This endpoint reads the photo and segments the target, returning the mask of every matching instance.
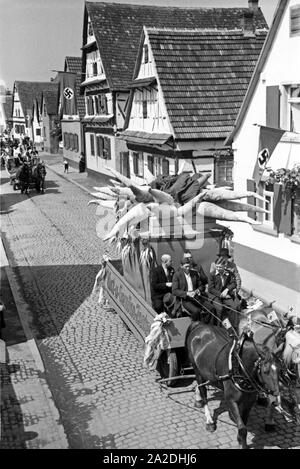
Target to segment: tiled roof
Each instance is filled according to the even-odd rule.
[[[244,13],[249,12],[249,8],[188,8],[133,5],[116,3],[86,2],[86,9],[91,19],[92,25],[109,85],[113,89],[126,89],[132,78],[136,56],[143,25],[148,27],[189,28],[223,28],[230,29],[241,28]],[[254,25],[259,29],[268,27],[261,10],[257,9],[254,13]]]
[[[5,100],[5,102],[3,104],[5,113],[5,117],[6,119],[10,119],[12,116],[12,97],[11,95],[6,95]]]
[[[43,91],[50,90],[53,85],[51,82],[36,82],[20,81],[16,81],[15,84],[19,93],[19,97],[24,114],[25,115],[27,114],[32,115],[33,102],[36,98],[40,104],[40,102]]]
[[[221,138],[225,138],[232,129],[266,36],[266,31],[262,31],[251,37],[245,36],[242,31],[200,30],[187,30],[147,29],[156,67],[159,82],[161,86],[169,117],[177,139]]]
[[[82,118],[85,114],[85,101],[84,96],[80,94],[81,75],[82,69],[82,58],[80,57],[73,57],[67,56],[65,59],[65,71],[69,71],[77,74],[76,77],[76,92],[77,110],[80,118]]]
[[[52,86],[48,88],[43,91],[43,96],[46,107],[47,113],[50,115],[57,115],[58,113],[59,93],[59,83],[51,83]]]

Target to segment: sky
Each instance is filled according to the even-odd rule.
[[[64,60],[66,56],[81,56],[84,4],[85,0],[0,0],[0,82],[4,81],[5,86],[12,90],[14,80],[27,81],[48,81],[57,74],[51,70],[62,70],[64,66]],[[119,3],[166,6],[205,7],[248,7],[248,0],[115,0],[109,0],[108,3]],[[259,4],[269,26],[271,24],[278,0],[259,0]]]

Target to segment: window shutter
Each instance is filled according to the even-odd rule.
[[[162,174],[165,175],[169,175],[169,162],[165,157],[162,162]]]
[[[266,126],[274,128],[280,128],[280,92],[278,86],[270,86],[266,88]]]
[[[97,136],[96,137],[96,152],[97,156],[100,156],[98,157],[102,156],[101,152],[100,151],[100,143],[101,137]]]
[[[153,175],[154,173],[154,160],[153,155],[148,155],[148,169]]]
[[[104,158],[107,159],[111,159],[111,146],[110,139],[107,137],[105,137],[104,140]]]
[[[276,183],[274,183],[274,194],[273,209],[273,213],[274,229],[276,229],[279,233],[280,229],[281,214],[282,196],[282,184]]]
[[[135,175],[138,175],[138,153],[134,152],[133,153],[133,170]]]
[[[75,134],[75,138],[76,152],[80,151],[79,150],[79,141],[78,136],[79,135]]]
[[[94,136],[92,133],[90,136],[91,155],[94,156],[95,154],[95,147]]]
[[[144,63],[148,63],[149,59],[148,49],[148,45],[146,43],[144,46]]]
[[[279,231],[287,235],[292,235],[292,202],[291,191],[288,189],[282,189],[282,193],[281,214],[281,218],[280,222]]]
[[[254,180],[252,179],[247,179],[247,191],[257,192],[256,191],[256,184]],[[252,205],[256,205],[256,199],[253,197],[248,197],[246,202]],[[248,216],[253,219],[256,219],[256,216],[254,212],[248,212]]]
[[[143,118],[147,118],[147,100],[143,100],[142,102],[143,110]]]
[[[122,174],[129,178],[130,178],[130,174],[129,159],[129,152],[120,152],[121,168],[121,170]]]

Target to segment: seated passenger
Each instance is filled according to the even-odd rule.
[[[163,298],[165,294],[171,292],[172,284],[172,280],[174,272],[172,265],[172,259],[170,255],[164,254],[161,258],[161,265],[153,269],[151,276],[151,297],[153,309],[159,314],[164,311],[163,304]]]
[[[191,266],[191,271],[194,271],[198,273],[201,282],[200,291],[202,294],[205,290],[208,282],[208,278],[203,269],[201,265],[201,264],[194,262],[191,252],[192,251],[186,250],[183,255],[183,258],[189,261]]]
[[[236,311],[240,311],[240,301],[237,295],[237,283],[234,271],[230,262],[229,263],[230,256],[227,248],[222,248],[218,255],[219,259],[214,264],[209,275],[208,284],[208,292],[209,296],[213,301],[214,306],[221,321],[227,317],[236,331],[239,322],[240,316]]]
[[[172,293],[176,298],[174,310],[174,315],[178,317],[182,316],[182,309],[186,309],[193,320],[200,320],[201,306],[192,301],[199,296],[200,292],[203,288],[200,277],[196,271],[191,269],[190,261],[184,258],[181,261],[181,266],[175,273],[173,277],[172,288]]]

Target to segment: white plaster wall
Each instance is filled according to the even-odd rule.
[[[289,37],[289,7],[284,14],[276,36],[261,74],[259,82],[253,95],[243,122],[235,137],[233,144],[234,154],[234,185],[236,190],[246,189],[246,180],[252,177],[258,151],[260,127],[253,124],[266,125],[266,87],[286,83],[300,83],[300,36],[294,37]],[[300,245],[292,242],[282,234],[276,237],[254,231],[250,225],[232,222],[227,224],[235,233],[234,240],[240,243],[290,261],[300,263]],[[275,169],[284,166],[288,163],[290,167],[295,162],[300,162],[300,142],[292,141],[287,133],[288,138],[278,144],[268,164]],[[290,0],[289,6],[300,4],[298,0]]]
[[[100,135],[104,137],[108,137],[110,139],[111,147],[111,159],[109,160],[104,159],[97,156],[91,156],[90,138],[90,134],[88,131],[86,134],[86,165],[88,169],[104,174],[112,176],[108,168],[116,168],[116,151],[115,138],[111,136],[107,135],[95,134],[93,135]],[[95,142],[95,154],[96,152],[96,140]]]

